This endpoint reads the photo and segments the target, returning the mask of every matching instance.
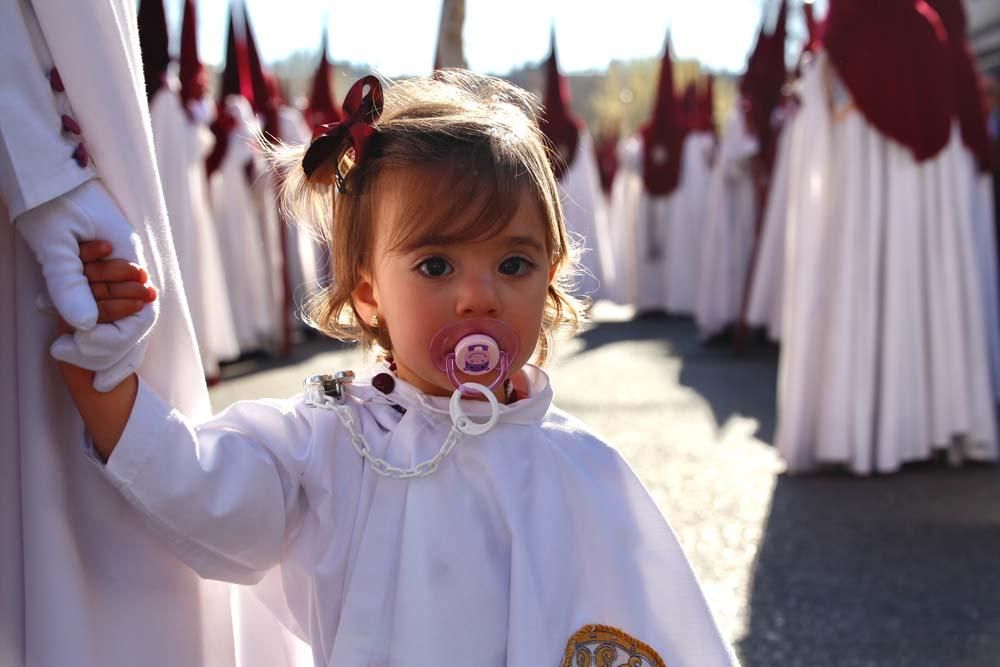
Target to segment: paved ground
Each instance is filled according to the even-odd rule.
[[[1000,471],[990,466],[951,469],[938,462],[911,467],[896,475],[863,479],[834,473],[805,477],[788,477],[773,449],[777,351],[763,344],[736,359],[726,345],[702,346],[690,322],[674,319],[623,320],[627,313],[606,308],[594,327],[560,348],[559,360],[550,368],[558,404],[579,416],[623,452],[642,478],[679,535],[728,638],[732,640],[745,666],[995,667],[1000,664]],[[359,354],[341,346],[319,341],[300,346],[288,363],[254,362],[227,367],[227,380],[211,391],[217,410],[238,398],[295,394],[306,374],[364,367]]]

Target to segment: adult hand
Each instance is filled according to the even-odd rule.
[[[151,303],[138,312],[123,319],[104,324],[98,324],[98,308],[80,257],[80,242],[101,239],[109,243],[114,257],[139,265],[144,264],[138,238],[113,199],[98,180],[92,180],[56,199],[27,212],[15,219],[16,226],[41,265],[50,299],[60,316],[76,330],[72,335],[63,335],[52,344],[51,352],[55,358],[82,368],[96,371],[94,387],[100,391],[108,391],[137,369],[142,360],[149,336],[158,315],[158,302]]]

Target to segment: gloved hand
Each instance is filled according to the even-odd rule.
[[[150,333],[158,315],[158,302],[151,303],[134,315],[110,324],[97,324],[98,311],[79,256],[79,243],[88,240],[105,240],[113,246],[111,256],[144,265],[139,239],[115,202],[99,180],[91,180],[58,198],[24,213],[15,220],[16,226],[40,263],[51,301],[58,313],[77,330],[74,334],[62,336],[53,343],[51,353],[56,358],[80,367],[96,371],[94,386],[98,391],[108,391],[116,386],[141,363]]]

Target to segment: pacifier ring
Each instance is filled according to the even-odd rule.
[[[453,392],[449,405],[449,412],[454,428],[466,435],[481,435],[492,429],[499,419],[499,403],[495,396],[489,388],[479,383],[463,383]],[[466,389],[471,392],[479,392],[487,398],[491,408],[491,417],[485,422],[476,422],[463,412],[461,405],[461,400],[463,393]]]

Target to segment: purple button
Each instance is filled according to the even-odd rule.
[[[389,394],[394,390],[395,381],[394,379],[389,373],[380,373],[373,377],[372,384],[377,390],[385,394]]]

